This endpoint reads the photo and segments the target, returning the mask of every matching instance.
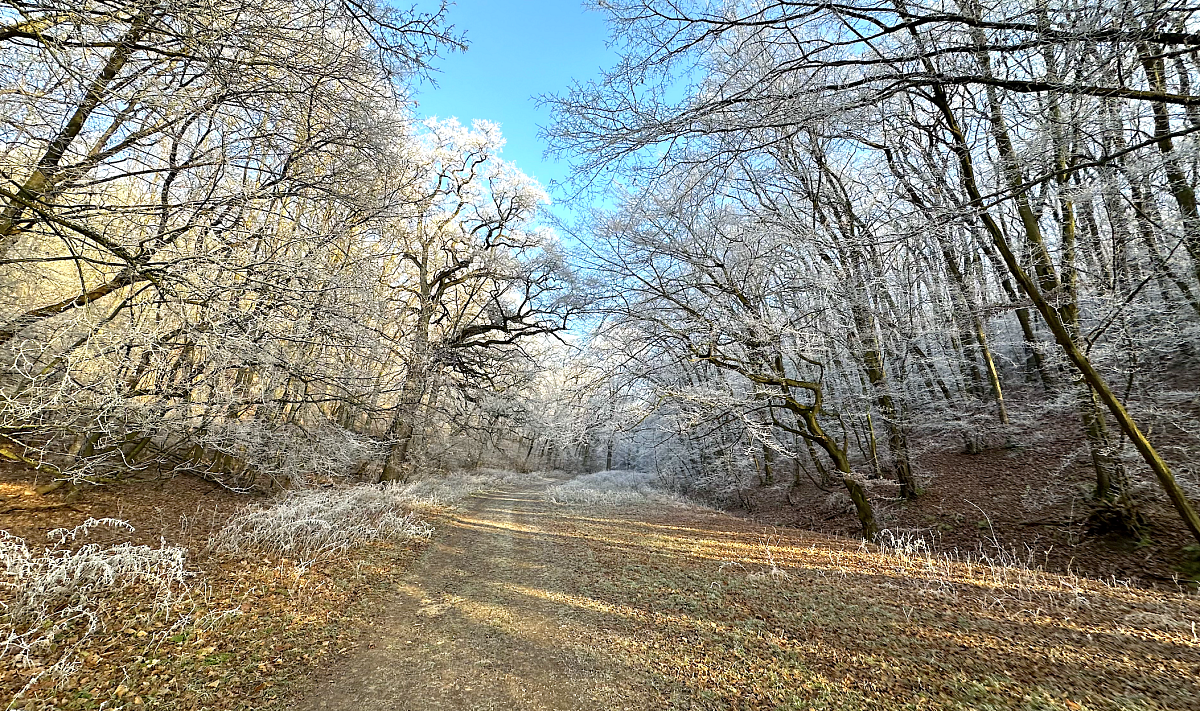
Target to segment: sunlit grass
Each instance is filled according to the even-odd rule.
[[[596,516],[572,507],[553,532],[589,541],[595,569],[571,596],[527,587],[520,592],[619,617],[626,624],[606,640],[628,663],[653,677],[670,708],[864,709],[1130,709],[1197,708],[1200,685],[1200,639],[1193,631],[1200,603],[1188,594],[1137,589],[1121,582],[1051,574],[1015,557],[935,555],[922,550],[861,545],[855,542],[757,526],[710,512],[672,510],[649,516],[644,512]]]

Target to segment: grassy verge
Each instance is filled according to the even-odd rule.
[[[902,548],[879,549],[793,531],[779,531],[711,513],[679,509],[597,513],[581,509],[568,525],[592,545],[596,573],[581,581],[581,596],[625,623],[607,642],[616,656],[652,681],[666,707],[694,709],[1017,709],[1042,711],[1200,709],[1200,601],[1191,595],[1136,589],[1116,583],[1047,574],[1035,568],[982,559],[953,559]]]

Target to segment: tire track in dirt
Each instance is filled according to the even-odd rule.
[[[559,518],[534,488],[472,497],[465,511],[438,523],[439,531],[426,553],[409,570],[395,597],[381,613],[363,643],[293,708],[303,711],[352,710],[528,709],[533,710],[646,708],[646,699],[636,674],[599,650],[595,643],[621,622],[602,612],[561,602],[573,597],[575,583],[588,566],[593,552],[580,539],[564,533]]]

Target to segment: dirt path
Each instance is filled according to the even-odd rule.
[[[429,550],[409,571],[393,603],[382,613],[359,650],[316,687],[296,709],[396,710],[455,709],[592,709],[646,708],[646,701],[632,676],[598,652],[589,641],[601,638],[618,622],[605,613],[562,603],[575,597],[574,586],[592,560],[590,547],[562,531],[562,523],[535,489],[473,497],[465,512],[439,524],[439,532]]]

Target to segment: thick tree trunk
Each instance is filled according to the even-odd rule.
[[[388,452],[380,478],[381,482],[401,482],[406,480],[408,475],[405,466],[408,460],[409,446],[411,442],[414,429],[411,420],[398,418],[394,422],[389,434],[393,440]]]
[[[1111,501],[1123,490],[1125,475],[1124,467],[1113,451],[1113,446],[1101,408],[1094,391],[1089,387],[1082,391],[1079,400],[1079,410],[1087,432],[1090,453],[1096,474],[1096,485],[1093,498],[1098,501]]]
[[[763,469],[762,486],[772,486],[775,480],[774,471],[775,451],[769,446],[762,443],[761,448],[763,459]]]
[[[391,442],[381,475],[380,480],[384,482],[406,481],[410,473],[407,469],[411,447],[421,409],[421,404],[426,388],[425,376],[414,371],[407,379],[401,395],[401,402],[397,413],[388,430],[388,437]]]

